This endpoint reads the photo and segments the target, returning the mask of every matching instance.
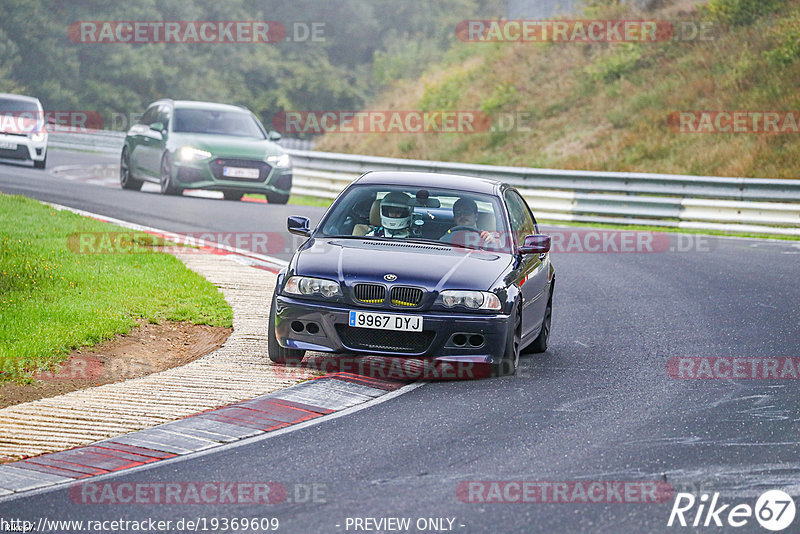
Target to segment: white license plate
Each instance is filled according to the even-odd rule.
[[[17,149],[17,145],[18,144],[7,141],[0,141],[0,149],[15,150]]]
[[[260,171],[256,168],[252,168],[230,167],[225,166],[223,169],[223,175],[227,177],[256,179],[259,178]]]
[[[350,311],[349,318],[349,326],[356,327],[400,331],[411,331],[418,332],[422,331],[423,323],[423,316],[389,314],[372,312]]]

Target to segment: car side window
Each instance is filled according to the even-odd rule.
[[[524,200],[516,191],[507,191],[505,194],[506,203],[508,207],[511,224],[511,229],[516,238],[518,244],[523,242],[525,236],[536,233],[535,222]]]
[[[161,122],[163,125],[163,129],[167,130],[168,128],[170,117],[170,109],[168,105],[162,105],[158,107],[158,111],[155,122]]]
[[[149,126],[155,122],[157,122],[157,118],[159,110],[159,106],[151,106],[142,116],[139,121],[139,123],[144,125]]]

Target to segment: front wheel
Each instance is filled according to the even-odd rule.
[[[35,161],[33,162],[34,166],[34,168],[39,169],[45,169],[47,160],[47,156],[45,154],[45,158],[40,161]]]
[[[537,353],[545,352],[547,349],[551,327],[552,307],[553,285],[551,289],[544,315],[540,332],[536,339],[532,342],[526,350],[526,352]]]
[[[172,176],[172,169],[169,154],[165,153],[162,158],[160,170],[160,185],[162,194],[173,195],[182,195],[183,190],[175,186]]]
[[[143,183],[142,181],[134,178],[131,173],[130,164],[130,153],[127,147],[123,149],[120,161],[120,184],[123,189],[134,190],[140,190]]]
[[[276,299],[274,295],[272,301],[269,315],[268,330],[268,355],[271,361],[277,364],[299,366],[301,363],[305,354],[304,350],[291,349],[282,347],[279,343],[275,334],[276,318],[275,308],[276,306]]]
[[[493,364],[492,372],[493,376],[503,376],[515,374],[518,366],[520,352],[521,338],[521,319],[520,312],[515,311],[513,327],[507,336],[505,350],[503,355],[499,362]]]

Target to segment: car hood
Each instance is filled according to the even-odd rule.
[[[283,154],[283,150],[273,142],[265,139],[257,139],[244,137],[226,136],[206,134],[171,133],[169,143],[174,151],[182,146],[190,146],[210,152],[216,157],[251,159],[257,159],[261,160],[269,156]]]
[[[511,254],[456,248],[446,245],[442,246],[395,241],[331,238],[323,239],[315,238],[310,240],[294,258],[290,268],[298,275],[335,279],[348,285],[358,282],[368,282],[387,283],[383,276],[391,274],[397,277],[392,283],[422,287],[429,291],[440,291],[444,289],[491,289],[495,281],[505,273],[512,261]]]

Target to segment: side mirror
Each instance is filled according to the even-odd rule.
[[[280,140],[283,136],[278,132],[274,130],[269,130],[268,135],[269,140],[276,142]]]
[[[307,217],[297,216],[290,216],[287,220],[287,229],[291,234],[299,235],[304,237],[308,237],[311,235],[311,231],[309,228],[309,220]]]
[[[159,122],[155,122],[149,126],[150,130],[154,131],[158,133],[163,137],[166,133],[166,129],[163,123]]]
[[[524,238],[523,243],[519,248],[519,252],[522,254],[540,254],[549,252],[551,245],[551,239],[549,235],[539,234],[535,234],[533,235],[529,235]]]

